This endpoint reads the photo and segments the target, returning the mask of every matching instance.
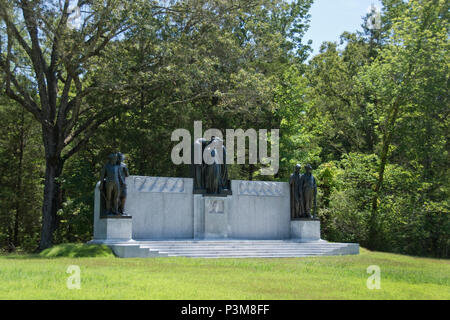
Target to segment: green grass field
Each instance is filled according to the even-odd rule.
[[[79,245],[66,246],[54,248],[39,255],[0,255],[0,299],[450,299],[450,260],[421,258],[385,253],[371,252],[362,248],[360,255],[347,256],[273,259],[214,259],[168,258],[124,259],[113,257],[108,248],[100,247],[95,248]],[[367,267],[371,265],[378,265],[381,270],[381,289],[368,290],[366,283],[368,276]],[[81,288],[69,290],[66,285],[67,278],[71,275],[66,272],[69,265],[79,265],[81,272]]]

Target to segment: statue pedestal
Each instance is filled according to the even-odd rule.
[[[228,238],[228,219],[230,208],[231,197],[222,196],[194,195],[194,238],[199,239],[224,239]]]
[[[290,225],[290,231],[291,239],[295,239],[303,241],[315,241],[320,240],[320,221],[312,219],[294,219],[296,220],[291,220]]]
[[[105,216],[100,218],[97,222],[94,234],[94,240],[132,240],[132,216]]]
[[[100,182],[96,184],[95,192],[95,196],[96,200],[94,206],[94,240],[115,240],[126,241],[132,239],[132,216],[110,215],[106,215],[102,214],[100,204],[100,199],[101,197],[99,188]]]

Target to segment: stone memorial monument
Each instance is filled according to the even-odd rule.
[[[150,257],[173,256],[200,257],[298,257],[316,255],[359,254],[359,244],[345,243],[331,243],[320,239],[320,221],[310,217],[316,210],[317,185],[310,166],[305,166],[306,172],[302,175],[298,164],[288,182],[229,180],[225,158],[226,151],[219,139],[212,136],[212,140],[198,139],[193,146],[194,152],[209,154],[210,158],[192,165],[192,178],[137,176],[130,175],[121,154],[111,154],[101,173],[101,178],[95,190],[94,225],[94,239],[89,243],[99,243],[109,245],[118,257]]]

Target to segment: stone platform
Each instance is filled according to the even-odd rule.
[[[161,240],[145,240],[124,242],[110,241],[94,241],[90,243],[99,243],[106,244],[111,247],[115,254],[120,257],[181,257],[204,258],[285,258],[357,254],[359,253],[359,245],[352,243],[333,243],[322,240],[307,242],[292,240],[201,240],[197,241],[193,240],[169,240],[165,241]]]
[[[298,257],[324,255],[359,254],[359,244],[330,243],[320,239],[320,221],[308,219],[290,220],[289,183],[277,182],[231,180],[233,195],[215,196],[193,194],[193,180],[188,178],[176,178],[127,176],[128,194],[125,210],[129,217],[110,217],[102,215],[101,197],[98,183],[95,190],[94,223],[94,239],[90,243],[101,243],[110,246],[118,257],[152,257],[171,256],[204,257]]]

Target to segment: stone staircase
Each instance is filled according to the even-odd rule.
[[[168,240],[144,240],[124,243],[108,243],[118,257],[183,257],[206,258],[273,258],[321,256],[359,254],[359,245],[355,243],[333,243],[322,240],[307,242],[301,242],[294,240]]]

